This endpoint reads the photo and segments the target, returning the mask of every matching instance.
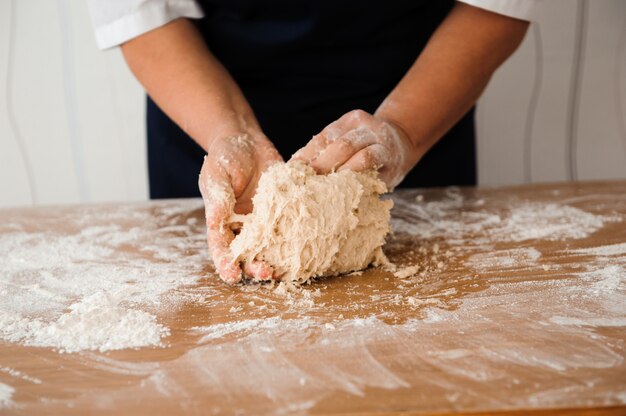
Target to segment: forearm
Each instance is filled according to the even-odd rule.
[[[409,137],[415,146],[418,159],[440,139],[475,103],[487,84],[494,71],[511,55],[521,42],[527,30],[528,23],[482,10],[465,4],[458,3],[435,33],[418,59],[402,80],[377,110],[376,115],[400,127]]]
[[[127,42],[122,47],[123,54],[130,68],[152,98],[166,114],[203,148],[207,150],[211,142],[215,138],[244,133],[258,134],[260,130],[254,114],[238,86],[222,65],[210,52],[194,25],[186,19],[179,19]]]

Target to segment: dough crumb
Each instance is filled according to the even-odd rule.
[[[413,265],[415,266],[410,266],[401,268],[393,272],[394,276],[398,278],[403,279],[408,278],[417,274],[420,269],[419,265]]]
[[[389,229],[390,211],[394,203],[390,200],[381,200],[380,195],[387,191],[385,184],[377,178],[375,172],[359,173],[348,170],[319,175],[310,167],[300,162],[275,163],[261,176],[256,194],[253,199],[253,213],[244,216],[236,215],[230,221],[242,222],[242,229],[230,245],[234,261],[247,262],[260,259],[272,266],[281,281],[301,284],[314,277],[338,275],[389,263],[382,250]],[[288,286],[280,286],[275,290],[289,292]]]
[[[409,296],[405,298],[407,302],[410,306],[417,307],[419,307],[429,305],[441,306],[442,304],[440,300],[432,298],[427,298],[423,299]]]
[[[229,313],[236,313],[241,312],[243,308],[239,306],[236,307],[234,306],[229,309]]]
[[[280,296],[285,297],[289,294],[291,293],[295,293],[299,292],[298,288],[292,283],[288,281],[283,281],[278,284],[274,290],[274,293]]]

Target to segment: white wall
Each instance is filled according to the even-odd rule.
[[[85,3],[81,0],[0,0],[0,205],[42,204],[145,199],[147,195],[145,150],[144,97],[141,89],[125,66],[119,50],[100,52],[96,48]],[[480,183],[488,185],[578,179],[626,178],[626,0],[546,0],[542,19],[533,26],[520,49],[495,75],[480,103],[478,117]]]
[[[0,205],[45,204],[138,199],[147,199],[147,180],[145,156],[144,98],[141,88],[126,68],[119,50],[101,52],[97,50],[85,2],[81,0],[0,0]]]
[[[626,0],[545,0],[542,18],[531,27],[523,44],[515,54],[495,75],[480,102],[478,114],[479,158],[479,182],[487,185],[550,181],[626,178]]]

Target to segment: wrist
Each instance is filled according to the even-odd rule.
[[[242,123],[236,123],[228,122],[226,123],[222,123],[212,129],[203,135],[204,139],[201,145],[205,151],[208,151],[214,142],[227,138],[244,137],[251,139],[254,141],[263,140],[268,140],[265,136],[258,125],[252,125],[252,126]]]
[[[405,168],[409,170],[413,168],[426,152],[428,149],[421,141],[415,138],[415,134],[410,131],[402,121],[392,115],[377,111],[374,115],[383,121],[390,126],[390,127],[398,137],[404,148],[406,165]]]
[[[386,101],[375,111],[374,116],[380,119],[389,124],[397,130],[406,137],[413,147],[417,147],[418,142],[415,138],[413,133],[406,122],[404,122],[399,111],[393,111],[393,108],[389,107],[395,107],[395,105],[391,105]]]

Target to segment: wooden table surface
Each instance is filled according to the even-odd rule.
[[[0,414],[164,414],[391,413],[456,413],[567,414],[566,409],[576,409],[583,414],[626,414],[626,181],[550,184],[507,188],[408,190],[394,193],[393,231],[384,250],[399,267],[419,265],[419,271],[404,280],[376,268],[354,275],[323,279],[292,293],[277,293],[272,287],[255,285],[227,286],[217,279],[205,249],[202,205],[198,200],[7,209],[0,210],[0,257],[13,266],[0,266],[0,282],[11,288],[27,280],[40,282],[44,273],[75,275],[78,266],[88,282],[94,282],[90,273],[113,276],[130,272],[123,284],[137,291],[149,290],[150,280],[169,276],[168,289],[153,302],[132,301],[132,307],[154,314],[158,322],[170,329],[161,346],[101,352],[87,351],[64,353],[53,348],[26,346],[21,342],[0,341],[0,382],[15,389]],[[51,286],[45,289],[60,299],[61,306],[41,307],[36,318],[52,320],[76,299]],[[10,303],[10,289],[0,293],[0,310]],[[73,255],[88,246],[92,256],[76,260]],[[40,252],[53,259],[46,263],[36,259]]]

